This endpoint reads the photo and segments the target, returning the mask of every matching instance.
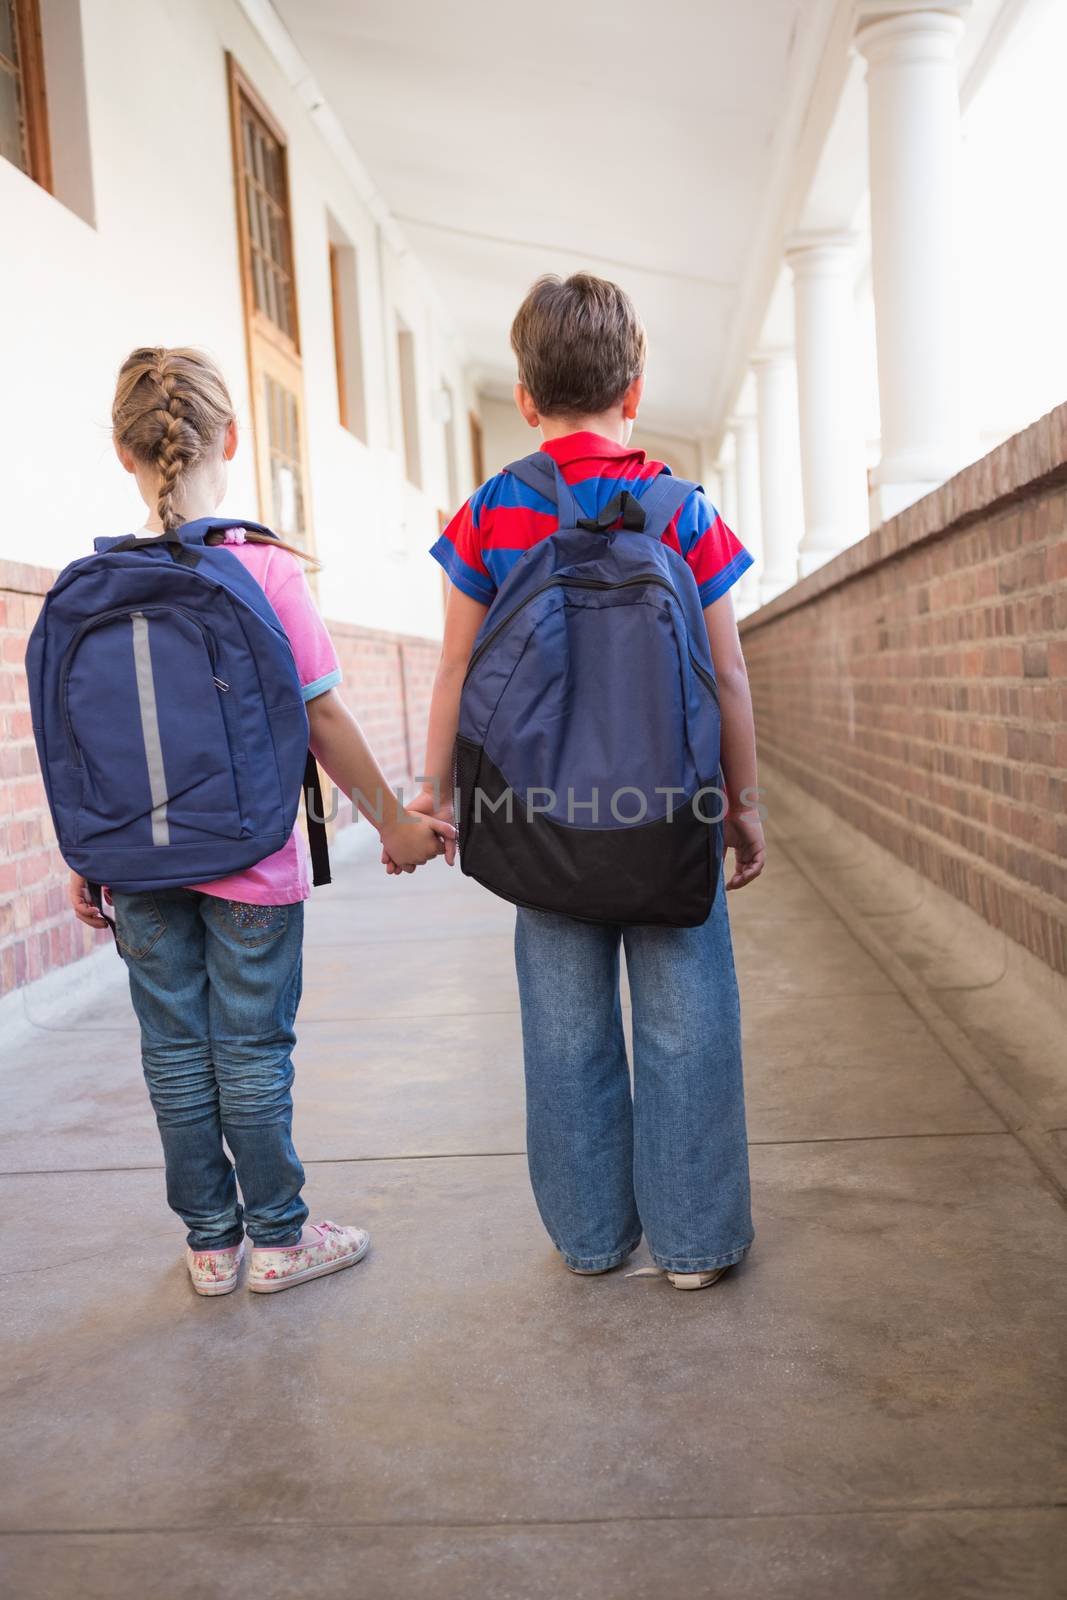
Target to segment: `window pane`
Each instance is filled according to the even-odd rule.
[[[253,245],[261,245],[259,216],[258,211],[258,193],[250,178],[245,177],[245,193],[250,239]]]
[[[252,127],[252,148],[253,152],[252,167],[253,176],[261,187],[264,183],[264,170],[263,141],[260,129],[254,121]]]
[[[14,64],[16,55],[13,7],[13,0],[0,0],[0,53]]]
[[[246,174],[251,174],[254,168],[254,161],[252,145],[253,135],[252,125],[242,107],[241,125],[242,145],[242,167]]]
[[[28,170],[23,144],[17,81],[13,73],[0,68],[0,155],[24,171]]]
[[[299,400],[296,394],[270,376],[264,376],[264,395],[270,465],[271,513],[274,530],[303,544],[306,534],[299,429]]]
[[[266,312],[272,322],[285,332],[279,307],[276,276],[267,258],[264,263],[263,269],[266,292]]]
[[[254,295],[255,305],[257,310],[267,313],[267,296],[264,279],[264,273],[263,258],[255,251],[252,260]]]

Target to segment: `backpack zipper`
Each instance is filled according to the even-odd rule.
[[[88,619],[79,626],[69,644],[63,658],[60,671],[60,696],[69,745],[76,764],[81,765],[81,752],[74,731],[68,704],[68,685],[74,655],[84,636],[98,627],[116,619],[129,618],[137,612],[147,616],[163,613],[176,613],[194,625],[200,632],[211,664],[213,680],[221,692],[229,687],[217,675],[217,647],[213,635],[193,613],[178,605],[144,605],[112,609]]]
[[[599,579],[556,576],[541,585],[502,619],[473,653],[469,661],[464,683],[465,684],[477,662],[500,634],[526,606],[545,592],[555,587],[586,588],[600,590],[614,590],[634,586],[652,584],[661,587],[677,599],[677,593],[669,582],[657,574],[648,574],[614,582]],[[718,704],[718,695],[716,682],[696,656],[687,640],[687,650],[692,667]]]

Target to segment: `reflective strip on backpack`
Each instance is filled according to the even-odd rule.
[[[134,656],[139,706],[152,803],[151,821],[153,846],[167,846],[171,843],[167,818],[167,791],[160,732],[152,669],[148,621],[143,613],[134,611],[131,615]]]

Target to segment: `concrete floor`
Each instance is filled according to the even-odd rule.
[[[1067,1232],[1057,1194],[879,960],[849,931],[785,836],[763,881],[731,901],[744,1000],[757,1241],[748,1261],[709,1293],[682,1296],[655,1279],[576,1279],[560,1267],[536,1217],[524,1166],[519,1030],[507,908],[443,866],[392,883],[365,859],[347,865],[313,904],[298,1057],[297,1132],[314,1213],[369,1226],[375,1248],[357,1269],[274,1298],[195,1299],[185,1278],[179,1224],[170,1216],[127,1003],[113,982],[84,1014],[27,1030],[6,1055],[0,1151],[4,1311],[1,1571],[6,1592],[23,1600],[176,1600],[313,1596],[318,1600],[632,1600],[1049,1598],[1062,1592],[1067,1563],[1063,1382]],[[857,863],[822,863],[840,887]]]

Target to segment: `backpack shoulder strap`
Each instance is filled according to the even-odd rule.
[[[167,533],[98,538],[94,540],[94,548],[97,554],[166,546],[175,560],[194,566],[197,559],[193,552],[196,546],[205,544],[211,534],[239,527],[276,540],[277,536],[272,530],[246,518],[220,517],[216,518],[203,518],[188,522]]]
[[[645,514],[644,533],[660,540],[673,519],[697,486],[691,482],[676,477],[664,470],[638,499]]]
[[[503,470],[557,506],[559,526],[564,527],[575,527],[579,513],[579,508],[574,496],[553,459],[545,451],[537,451],[510,464]]]

